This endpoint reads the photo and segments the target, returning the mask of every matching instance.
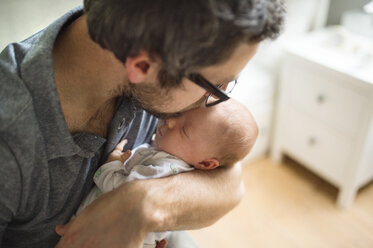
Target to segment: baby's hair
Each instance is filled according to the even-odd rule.
[[[250,151],[254,144],[258,134],[258,130],[257,125],[249,110],[242,104],[235,100],[232,99],[224,103],[219,104],[219,114],[221,115],[219,121],[219,136],[215,137],[215,147],[217,147],[217,158],[221,166],[230,166],[243,159]]]

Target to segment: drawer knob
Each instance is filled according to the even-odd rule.
[[[315,146],[316,144],[316,138],[312,137],[310,138],[309,138],[307,143],[308,143],[309,146]]]
[[[322,94],[318,94],[316,98],[317,103],[321,104],[325,102],[326,100],[326,96]]]

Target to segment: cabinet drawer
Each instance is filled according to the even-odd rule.
[[[292,105],[302,111],[305,111],[314,117],[319,119],[328,125],[351,137],[355,136],[357,131],[366,97],[356,90],[354,88],[346,87],[345,79],[333,73],[325,73],[321,70],[314,70],[310,67],[305,66],[304,68],[297,67],[297,70],[292,71],[288,80],[290,91],[290,101]]]
[[[318,121],[307,115],[291,108],[290,107],[288,114],[288,122],[284,123],[286,127],[286,135],[287,139],[283,141],[284,143],[284,149],[291,155],[299,160],[309,168],[329,181],[333,182],[336,186],[340,185],[343,180],[345,170],[351,158],[352,144],[350,140],[336,131],[323,125]]]

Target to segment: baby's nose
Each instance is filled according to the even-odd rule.
[[[176,119],[171,117],[171,118],[166,119],[166,124],[169,129],[172,129],[175,125],[176,123]]]

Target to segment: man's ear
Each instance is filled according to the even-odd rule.
[[[212,158],[210,159],[206,159],[200,162],[195,166],[194,167],[198,169],[207,170],[209,170],[214,169],[219,166],[219,162],[216,158]]]
[[[148,52],[144,50],[141,50],[138,55],[137,55],[133,57],[127,57],[125,63],[125,67],[129,81],[132,83],[141,83],[146,81],[149,82],[153,82],[158,72],[159,64],[158,59],[154,60],[150,58],[150,56]]]

